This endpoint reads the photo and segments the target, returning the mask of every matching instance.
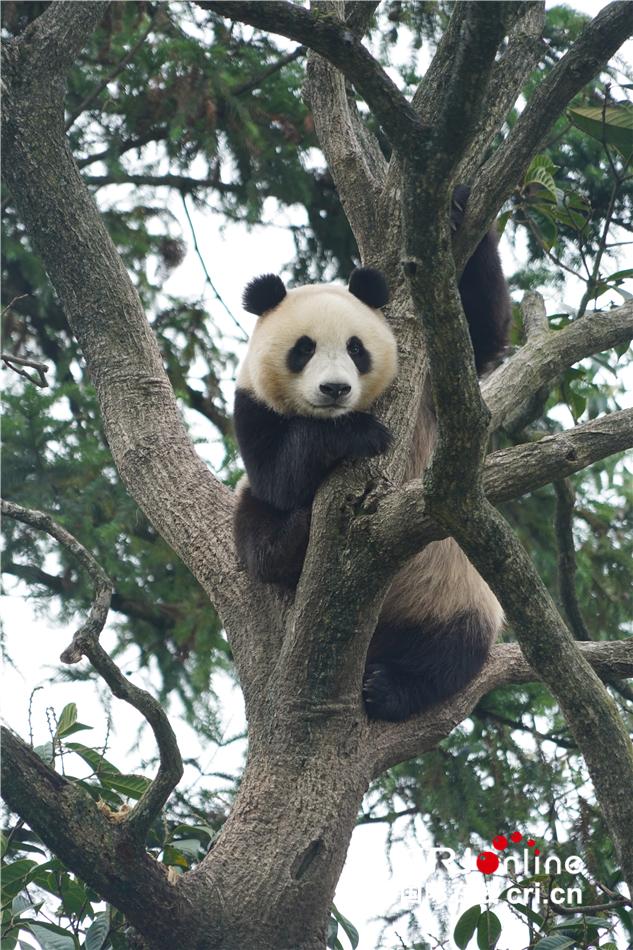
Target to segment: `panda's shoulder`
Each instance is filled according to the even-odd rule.
[[[288,418],[281,415],[261,401],[246,389],[237,388],[235,393],[234,410],[234,425],[239,440],[245,438],[268,438],[286,428],[288,424]]]

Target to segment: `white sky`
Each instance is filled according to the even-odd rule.
[[[68,700],[77,702],[80,721],[95,724],[94,733],[85,733],[87,743],[98,745],[105,733],[105,717],[99,699],[102,688],[96,682],[68,685],[55,672],[59,654],[69,641],[71,632],[34,613],[23,586],[9,580],[4,605],[6,649],[15,666],[3,665],[3,717],[22,737],[28,737],[28,698],[37,686],[45,686],[33,696],[32,717],[35,745],[48,740],[45,707],[52,706],[59,712]],[[361,932],[360,950],[374,950],[380,926],[372,921],[373,916],[402,905],[401,894],[407,888],[422,886],[428,875],[428,841],[418,818],[418,842],[412,840],[393,846],[390,870],[385,851],[386,830],[380,825],[362,826],[355,831],[335,900],[339,909]],[[227,224],[220,214],[192,212],[203,257],[220,294],[243,325],[248,329],[253,319],[241,312],[241,289],[254,274],[279,271],[294,256],[294,244],[287,225],[298,220],[293,212],[279,212],[273,200],[266,204],[266,214],[276,227],[255,227],[248,231],[241,225]],[[226,325],[223,311],[205,286],[200,264],[192,248],[188,227],[180,205],[166,189],[156,193],[154,205],[164,198],[179,221],[190,250],[184,262],[165,283],[165,292],[201,297],[220,325]],[[139,751],[135,747],[138,716],[118,700],[112,700],[113,721],[108,757],[121,767],[139,770]],[[205,771],[235,771],[239,766],[244,745],[234,744],[225,749],[203,748],[194,732],[175,716],[171,717],[184,756],[199,756]],[[217,687],[224,712],[224,735],[229,738],[243,728],[242,698],[226,677],[219,677]],[[486,897],[482,874],[470,874],[464,891],[450,898],[452,926],[465,908]],[[499,950],[516,950],[526,942],[526,931],[505,914],[503,939]],[[122,665],[135,683],[151,687],[152,674],[138,675],[134,651],[129,651]],[[592,16],[605,5],[597,0],[577,0],[572,6]],[[143,756],[152,757],[154,749],[149,730],[145,730],[141,746]],[[196,418],[196,434],[209,438],[209,426]],[[106,648],[114,646],[114,633],[106,631],[101,641]],[[211,464],[216,454],[210,446],[200,450]],[[444,882],[435,878],[436,898],[443,894]],[[430,921],[427,904],[425,914],[419,912],[419,921]],[[569,289],[570,300],[579,296],[577,289]],[[514,263],[506,257],[507,271],[514,270]],[[398,946],[395,937],[383,946]],[[399,931],[406,943],[406,928]],[[428,928],[436,934],[433,923]]]

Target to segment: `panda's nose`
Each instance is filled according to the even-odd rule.
[[[351,390],[351,385],[342,383],[329,382],[320,384],[320,389],[323,394],[334,400],[338,400],[342,396],[347,395]]]

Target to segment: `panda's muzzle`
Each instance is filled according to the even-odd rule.
[[[328,382],[320,384],[319,388],[322,394],[327,397],[331,404],[339,403],[344,401],[344,397],[348,396],[351,390],[351,385],[345,383],[331,382]]]

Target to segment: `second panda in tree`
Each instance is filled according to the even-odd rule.
[[[238,376],[235,404],[235,430],[249,481],[240,486],[234,526],[237,550],[250,573],[261,581],[294,587],[299,579],[307,547],[312,500],[323,479],[340,460],[377,456],[390,448],[391,433],[369,412],[374,402],[388,387],[397,373],[397,343],[380,310],[389,301],[385,279],[377,270],[362,268],[353,272],[348,288],[318,284],[287,290],[277,275],[256,277],[244,290],[244,309],[259,316]],[[398,572],[386,597],[368,653],[363,692],[369,717],[400,721],[462,689],[479,672],[503,623],[503,612],[494,595],[453,539],[447,539],[430,544]],[[471,334],[478,373],[504,349],[510,316],[510,302],[499,259],[496,235],[491,231],[482,241],[464,270],[459,289]],[[422,401],[406,474],[407,479],[418,477],[429,462],[435,440],[435,418],[427,396]],[[454,193],[453,226],[458,226],[469,191],[461,185]]]

